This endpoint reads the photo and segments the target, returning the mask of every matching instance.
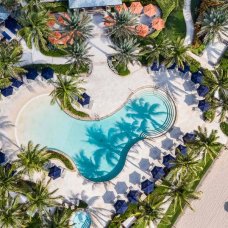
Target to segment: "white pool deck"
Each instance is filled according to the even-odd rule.
[[[209,131],[217,128],[221,143],[226,143],[227,139],[220,131],[218,122],[206,123],[202,120],[202,113],[199,111],[193,111],[192,108],[197,106],[197,99],[203,99],[198,97],[194,86],[187,75],[183,76],[178,73],[165,71],[157,73],[148,74],[146,69],[136,65],[130,67],[132,74],[126,77],[121,77],[114,74],[107,65],[106,60],[106,53],[111,53],[107,39],[102,36],[99,22],[95,29],[95,35],[90,41],[92,48],[90,53],[94,54],[93,61],[94,66],[92,74],[87,78],[85,86],[86,90],[94,102],[92,109],[89,114],[95,115],[104,116],[118,109],[126,100],[132,91],[144,86],[158,86],[162,88],[168,88],[172,96],[175,100],[177,111],[177,118],[172,130],[165,135],[150,142],[150,144],[142,141],[133,146],[129,152],[124,168],[118,176],[109,182],[101,183],[94,183],[85,179],[76,172],[66,171],[64,178],[60,178],[52,181],[50,187],[59,189],[58,193],[66,198],[77,197],[86,201],[89,205],[89,209],[93,218],[93,227],[104,227],[111,218],[114,210],[112,202],[116,200],[118,194],[120,198],[126,198],[125,192],[131,187],[134,189],[140,189],[140,183],[143,178],[152,178],[148,170],[150,164],[161,164],[163,155],[168,153],[173,144],[178,144],[181,142],[176,140],[182,134],[193,131],[199,126],[206,126]],[[220,174],[222,172],[226,173],[227,167],[224,162],[228,160],[227,153],[223,153],[220,157],[210,173],[201,186],[204,192],[202,199],[193,203],[195,210],[194,215],[187,210],[184,216],[180,218],[177,224],[178,228],[205,227],[216,227],[225,228],[224,224],[228,224],[227,214],[223,213],[219,214],[221,223],[219,226],[214,226],[208,222],[210,213],[214,210],[214,217],[218,217],[215,210],[224,203],[224,197],[228,195],[228,188],[225,188],[225,175]],[[50,93],[54,87],[44,81],[34,81],[20,88],[14,95],[9,98],[4,98],[0,103],[0,140],[3,148],[10,156],[15,157],[15,152],[17,149],[15,137],[17,130],[17,126],[14,126],[18,114],[23,106],[31,99],[42,94]],[[43,58],[34,62],[49,62],[48,59]],[[201,221],[193,226],[194,218],[198,218]],[[34,61],[28,54],[27,61]],[[207,220],[200,217],[203,214]],[[223,191],[220,195],[216,191]],[[214,203],[215,196],[218,203]],[[7,126],[7,122],[13,125]],[[64,60],[59,59],[62,64]],[[222,163],[220,168],[218,162]]]

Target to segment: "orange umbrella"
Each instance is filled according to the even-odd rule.
[[[141,13],[143,9],[143,7],[141,3],[139,2],[135,2],[131,3],[131,4],[130,8],[129,8],[132,13],[135,14],[141,14]]]
[[[58,44],[59,39],[62,37],[61,33],[57,31],[53,32],[52,33],[49,37],[50,38],[48,38],[51,43],[54,44]]]
[[[150,17],[154,16],[155,15],[156,15],[157,10],[155,6],[151,4],[149,4],[143,7],[145,8],[142,10],[144,10],[144,14]]]
[[[50,19],[52,20],[49,20],[47,24],[49,27],[53,27],[55,25],[56,21],[55,19]]]
[[[165,27],[165,23],[163,19],[159,18],[154,18],[156,19],[152,20],[152,27],[157,30],[161,30]]]
[[[149,27],[147,25],[141,24],[139,25],[137,25],[136,30],[137,34],[140,36],[145,37],[149,32]]]
[[[115,24],[115,20],[110,16],[105,16],[104,19],[104,25],[108,27],[109,26],[111,26]]]
[[[128,10],[128,9],[125,3],[124,3],[120,5],[117,5],[114,7],[116,11],[121,12],[119,11],[125,10],[123,11],[127,10]]]

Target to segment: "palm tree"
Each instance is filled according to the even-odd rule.
[[[104,18],[104,22],[107,27],[106,26],[107,35],[115,39],[131,38],[132,36],[136,35],[136,26],[138,23],[137,15],[133,14],[129,11],[122,10],[121,12],[116,11],[113,13],[108,12],[108,16]]]
[[[38,12],[39,10],[43,10],[44,8],[43,3],[42,5],[41,0],[26,0],[26,4],[27,3],[24,7],[24,9],[29,11],[32,12],[30,11],[34,11]]]
[[[75,212],[70,209],[62,208],[57,208],[54,214],[50,214],[49,212],[46,222],[47,223],[45,227],[50,228],[69,228],[74,226],[72,225],[70,220],[71,216]]]
[[[206,128],[202,129],[199,125],[197,132],[196,130],[195,133],[197,136],[196,140],[191,144],[189,144],[190,148],[191,146],[192,148],[202,152],[204,156],[204,160],[206,161],[206,159],[208,156],[212,159],[214,159],[215,158],[222,147],[223,146],[222,144],[218,142],[219,137],[217,135],[217,130],[212,130],[209,136]]]
[[[89,23],[91,23],[91,17],[86,13],[88,12],[81,12],[78,10],[68,10],[68,16],[64,15],[62,17],[64,21],[63,25],[64,29],[70,37],[69,41],[68,42],[70,43],[75,40],[83,40],[83,41],[91,37],[92,35],[91,33],[93,29],[93,26]]]
[[[48,187],[51,180],[50,178],[46,185],[44,185],[45,181],[43,177],[41,180],[37,181],[35,185],[31,187],[33,189],[25,195],[27,196],[29,202],[28,209],[27,211],[29,215],[33,216],[36,212],[41,218],[43,213],[47,214],[47,211],[48,207],[58,206],[58,204],[56,201],[57,199],[61,199],[61,197],[59,196],[54,196],[58,189],[52,190],[54,191],[49,191]]]
[[[1,0],[0,3],[0,5],[4,6],[7,10],[12,11],[16,9],[19,5],[20,1],[18,0]]]
[[[216,38],[218,38],[222,43],[222,41],[227,39],[228,37],[227,33],[228,27],[228,14],[223,12],[223,10],[219,8],[211,8],[205,12],[202,21],[201,19],[198,23],[201,27],[200,31],[198,32],[198,36],[203,38],[204,43],[206,44],[211,41],[212,41]]]
[[[47,44],[47,39],[50,34],[51,31],[48,25],[48,21],[50,20],[50,15],[48,11],[44,10],[37,11],[39,12],[33,11],[23,12],[23,13],[19,19],[20,23],[21,23],[22,27],[19,31],[19,35],[23,37],[25,39],[26,43],[29,48],[32,48],[33,43],[35,47],[39,49],[41,48],[45,50],[48,50],[46,46]]]
[[[192,176],[197,176],[198,171],[203,169],[199,165],[199,160],[200,162],[199,156],[199,152],[196,150],[190,150],[190,148],[188,148],[188,153],[185,155],[181,154],[183,153],[178,153],[175,160],[171,162],[174,164],[174,165],[171,171],[172,176],[175,178],[178,176],[181,180],[182,179]]]
[[[16,191],[20,190],[18,188],[18,183],[20,180],[21,172],[14,172],[15,168],[15,165],[11,165],[13,166],[9,169],[5,168],[4,166],[0,166],[0,193],[1,197],[3,197],[10,191],[18,192]]]
[[[75,78],[63,77],[59,75],[57,76],[58,80],[55,82],[53,82],[55,89],[51,92],[50,96],[52,97],[51,104],[53,104],[57,102],[60,102],[60,106],[62,110],[63,109],[67,108],[69,103],[72,104],[79,105],[77,99],[77,98],[81,98],[82,93],[86,90],[79,85],[84,81],[77,78],[76,80]]]
[[[163,203],[162,199],[158,201],[157,198],[154,197],[149,199],[149,197],[147,197],[147,199],[138,203],[137,208],[137,212],[134,213],[130,216],[135,216],[137,219],[135,226],[136,227],[144,227],[142,228],[150,227],[150,224],[153,223],[156,225],[158,224],[158,221],[162,219],[164,215],[164,209],[160,207]]]
[[[137,53],[139,46],[139,42],[138,44],[137,39],[131,38],[129,39],[119,39],[115,44],[117,45],[111,45],[109,46],[117,52],[113,54],[112,54],[111,58],[115,67],[119,65],[119,64],[123,65],[125,70],[127,69],[127,65],[130,63],[132,64],[136,62],[136,63],[140,61],[138,61],[139,54]]]
[[[147,64],[150,65],[154,63],[154,62],[158,62],[156,63],[159,64],[161,59],[162,59],[166,56],[167,50],[168,48],[168,50],[172,48],[172,44],[170,40],[166,38],[162,37],[162,38],[156,40],[156,41],[150,39],[151,44],[147,45],[141,50],[141,54],[143,55],[145,54],[146,56]]]
[[[35,172],[39,172],[44,171],[44,167],[45,163],[49,161],[50,156],[47,153],[47,149],[46,147],[40,148],[40,145],[38,144],[34,146],[32,142],[30,141],[29,140],[27,147],[21,146],[21,151],[18,155],[17,154],[18,158],[17,162],[20,168],[22,168],[22,172],[27,174],[30,176]]]
[[[80,41],[75,40],[73,44],[74,45],[69,45],[66,50],[67,51],[70,58],[69,62],[74,64],[71,65],[71,67],[75,69],[76,68],[78,72],[83,67],[87,67],[92,63],[90,57],[92,56],[88,54],[90,47],[88,47],[88,43],[87,43]]]
[[[9,194],[8,197],[2,198],[0,200],[0,220],[1,228],[10,228],[15,227],[20,228],[25,227],[28,221],[28,216],[26,216],[25,209],[23,204],[19,204],[18,200],[18,196],[17,196],[14,198],[12,198]]]
[[[195,199],[199,199],[201,192],[196,192],[192,189],[188,186],[190,186],[189,182],[184,181],[186,180],[181,180],[177,178],[172,182],[171,182],[167,180],[163,180],[162,184],[159,186],[162,187],[166,190],[160,195],[162,195],[169,198],[164,202],[171,201],[173,202],[174,211],[176,211],[178,205],[182,212],[185,204],[192,210],[193,210],[189,201],[190,200]]]
[[[27,71],[23,68],[18,66],[17,64],[20,60],[22,56],[22,49],[18,42],[13,42],[13,41],[9,43],[0,43],[0,54],[1,52],[0,59],[0,88],[3,88],[10,85],[11,84],[10,79],[13,78],[19,78],[21,74],[26,72]]]
[[[166,50],[166,54],[164,62],[168,67],[174,64],[175,63],[181,68],[183,69],[184,67],[184,62],[188,61],[187,60],[187,52],[189,48],[188,47],[184,45],[184,39],[181,39],[179,36],[176,41],[172,43],[172,46],[170,46],[170,49]]]

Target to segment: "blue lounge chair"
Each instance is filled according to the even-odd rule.
[[[78,98],[78,103],[79,103],[83,106],[88,105],[90,102],[90,96],[88,94],[84,93],[82,94],[82,98]]]
[[[13,34],[16,34],[17,32],[21,27],[17,22],[15,19],[10,16],[5,20],[5,27],[10,30]]]
[[[6,40],[10,41],[12,39],[9,34],[8,34],[4,31],[3,30],[2,34],[6,39]]]
[[[55,165],[49,169],[49,171],[48,176],[52,178],[52,179],[56,179],[60,177],[61,175],[61,169]]]
[[[41,74],[41,76],[47,80],[53,78],[54,74],[54,70],[52,68],[48,67],[47,68],[43,68]]]
[[[11,80],[12,83],[11,86],[18,88],[23,85],[23,82],[14,78],[12,79]]]
[[[13,87],[11,86],[8,87],[1,90],[1,94],[6,97],[7,97],[13,94]]]
[[[34,68],[29,68],[27,69],[26,78],[28,79],[35,80],[38,75],[38,73],[36,69]]]

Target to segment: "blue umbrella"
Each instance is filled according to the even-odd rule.
[[[184,144],[185,143],[194,142],[196,138],[196,135],[192,133],[186,133],[183,137]]]
[[[172,155],[169,154],[163,157],[163,164],[164,164],[166,168],[170,169],[171,168],[175,165],[172,161],[176,160],[175,159]]]
[[[176,63],[174,63],[169,67],[166,69],[171,70],[172,70],[176,68]]]
[[[147,195],[151,193],[152,191],[153,193],[154,187],[154,182],[151,181],[147,179],[148,180],[143,181],[141,184],[141,190]]]
[[[203,97],[209,92],[209,88],[207,86],[201,85],[197,88],[197,91],[198,95]]]
[[[90,96],[88,94],[84,93],[82,94],[82,98],[78,98],[78,102],[83,106],[84,106],[90,103]]]
[[[0,164],[4,163],[6,160],[5,154],[2,152],[0,152]]]
[[[184,69],[180,67],[178,69],[179,71],[185,74],[186,73],[190,71],[190,66],[186,63],[184,63]]]
[[[204,99],[205,100],[200,100],[198,104],[198,108],[203,112],[208,111],[210,108],[210,104]]]
[[[161,179],[164,175],[165,177],[165,172],[163,168],[164,167],[160,167],[156,166],[152,169],[151,173],[154,179],[156,180]]]
[[[28,68],[27,71],[26,75],[27,79],[35,80],[38,75],[38,73],[36,69],[34,68]]]
[[[123,200],[117,200],[117,201],[114,205],[115,211],[116,209],[116,214],[124,214],[128,208],[128,207],[127,203]]]
[[[185,155],[183,156],[187,155],[187,147],[180,144],[180,145],[177,146],[176,151],[176,156],[178,153],[179,152],[183,155]]]
[[[156,62],[155,61],[151,67],[151,70],[154,71],[159,71],[160,67],[158,63]]]
[[[12,95],[13,93],[13,87],[11,86],[8,87],[1,90],[2,95],[6,97]]]
[[[11,86],[18,88],[23,85],[23,82],[14,78],[12,78],[11,81],[12,82]]]
[[[203,78],[203,76],[201,72],[199,71],[192,73],[191,77],[191,81],[195,83],[195,84],[199,83],[200,84],[202,82]]]
[[[138,199],[140,195],[140,192],[136,190],[130,190],[128,194],[127,193],[127,197],[130,203],[138,203]]]
[[[41,76],[47,80],[53,78],[54,72],[54,70],[52,68],[48,67],[47,68],[43,68],[41,74]]]
[[[48,176],[52,178],[53,179],[59,178],[61,175],[61,169],[55,165],[49,169],[49,171]]]

